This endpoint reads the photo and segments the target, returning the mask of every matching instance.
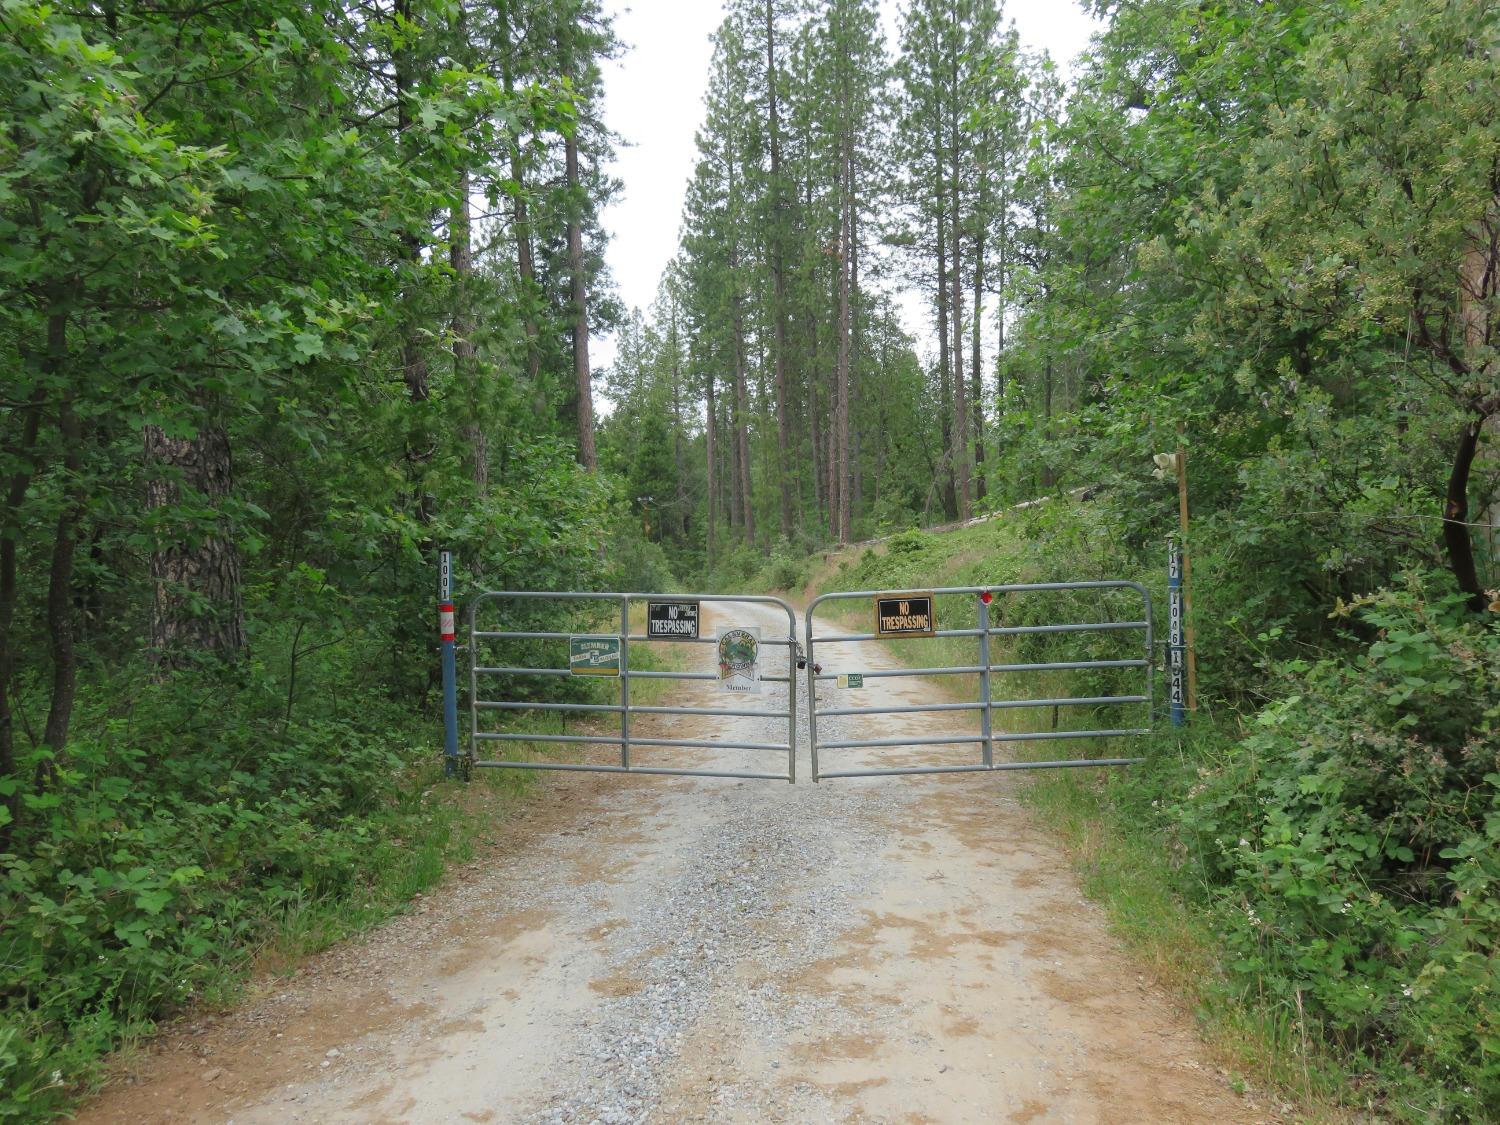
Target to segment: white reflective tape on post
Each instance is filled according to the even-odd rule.
[[[440,614],[440,639],[445,642],[451,642],[456,639],[454,606],[450,603],[444,603],[439,606]]]

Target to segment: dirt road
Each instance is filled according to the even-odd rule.
[[[1219,1125],[1275,1119],[1268,1110],[1228,1090],[1182,1013],[1146,984],[1081,895],[1058,848],[1010,796],[1017,781],[1009,774],[786,783],[559,774],[508,828],[496,849],[368,941],[331,951],[236,1014],[176,1030],[81,1115],[84,1123],[193,1122],[1213,1122]],[[851,738],[955,728],[941,715],[844,722]],[[929,700],[934,689],[917,680],[872,679],[858,702]],[[782,733],[761,719],[719,720],[729,741],[779,741]],[[754,764],[755,751],[661,752],[656,761]],[[636,731],[681,738],[701,718],[665,717]],[[691,681],[675,699],[714,706],[714,685]],[[830,669],[846,657],[833,645],[819,656]],[[859,653],[866,667],[885,666],[866,644]],[[776,621],[741,611],[735,623]],[[711,648],[693,649],[709,667]]]

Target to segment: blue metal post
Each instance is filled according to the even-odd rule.
[[[1169,539],[1168,599],[1169,607],[1168,662],[1170,714],[1172,725],[1180,727],[1185,723],[1185,690],[1186,645],[1184,640],[1183,575],[1181,545],[1176,537]]]
[[[456,676],[456,639],[454,606],[452,602],[452,556],[450,551],[442,550],[439,554],[439,602],[441,665],[443,697],[444,735],[444,772],[447,777],[456,777],[459,772],[458,729]]]

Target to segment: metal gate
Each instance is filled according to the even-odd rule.
[[[825,594],[812,601],[806,612],[809,730],[813,781],[823,778],[1122,765],[1138,762],[1141,758],[1097,758],[1042,761],[995,761],[995,744],[1149,734],[1152,703],[1153,659],[1153,619],[1150,593],[1143,585],[1122,581],[1094,581],[941,588],[917,592],[845,592]],[[993,664],[990,638],[1072,634],[1106,636],[1137,631],[1143,634],[1140,655]],[[905,638],[973,638],[978,649],[972,662],[955,665],[871,668],[832,654],[820,658],[817,648],[833,645],[869,646],[870,642]],[[933,712],[979,713],[979,732],[907,737],[851,738],[819,735],[820,720]],[[974,676],[978,698],[966,701],[884,706],[828,705],[852,700],[866,678]],[[1000,596],[1010,603],[1029,595],[1059,595],[1065,591],[1097,592],[1099,604],[1093,619],[1074,623],[1017,625],[991,624],[991,605]],[[1007,689],[999,700],[993,697],[995,681],[1042,672],[1067,673],[1116,669],[1138,681],[1139,689],[1088,695],[1060,693],[1050,697],[1024,697]],[[829,770],[820,766],[820,751],[879,750],[916,746],[976,744],[980,747],[981,761],[958,764],[908,764]],[[1142,708],[1140,723],[1066,729],[996,731],[995,716],[1023,709],[1053,708],[1054,721],[1063,708]],[[814,635],[814,617],[820,605],[860,599],[872,604],[872,632]],[[974,626],[937,629],[939,597],[962,603],[964,595],[974,600]],[[1108,621],[1108,592],[1133,592],[1129,612],[1121,619]],[[830,699],[830,680],[850,693],[843,701]],[[819,666],[830,661],[850,665],[844,672]]]
[[[512,768],[795,781],[796,750],[796,618],[786,602],[776,597],[701,594],[565,593],[534,591],[491,591],[476,596],[469,605],[470,764],[475,768]],[[785,670],[773,666],[754,681],[774,686],[759,696],[762,707],[746,706],[751,694],[725,695],[726,705],[709,707],[638,705],[631,700],[631,682],[654,680],[721,681],[720,672],[687,670],[637,670],[630,665],[631,645],[717,644],[718,636],[702,636],[697,609],[688,614],[659,621],[674,630],[652,634],[652,607],[695,606],[705,603],[772,606],[776,623],[757,645],[785,653]],[[786,732],[784,742],[638,736],[632,730],[632,718],[650,715],[764,718]],[[632,761],[633,748],[692,748],[785,754],[785,768],[780,772],[750,769],[689,768]],[[617,716],[618,733],[496,730],[482,717],[498,712],[529,712],[567,716]],[[509,743],[618,746],[618,763],[542,760],[483,759],[480,746]],[[537,678],[569,677],[580,694],[588,694],[584,681],[617,680],[614,700],[564,701],[531,698],[523,686]],[[572,629],[524,628],[548,601],[563,607]],[[631,607],[645,604],[647,633],[632,633]],[[785,632],[781,633],[780,616],[786,614]],[[758,620],[747,628],[762,628],[765,622]],[[519,649],[523,660],[509,663]]]

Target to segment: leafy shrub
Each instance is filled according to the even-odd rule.
[[[768,562],[763,573],[765,580],[764,584],[768,589],[785,591],[793,589],[802,584],[805,568],[797,562],[784,556],[773,556]]]
[[[18,798],[22,812],[0,860],[0,1119],[41,1119],[64,1105],[99,1055],[242,968],[288,914],[314,902],[367,897],[379,873],[400,868],[405,842],[420,837],[435,815],[419,776],[433,776],[433,746],[413,733],[413,713],[373,691],[358,691],[358,706],[339,707],[331,692],[318,710],[287,711],[288,686],[262,663],[242,674],[184,676],[168,686],[121,675],[83,704],[66,760],[55,763],[45,788],[30,781],[47,752],[34,752],[18,776],[0,779],[0,792]],[[303,682],[336,679],[355,690],[352,660],[329,649],[303,661]]]
[[[937,543],[936,537],[926,532],[913,528],[891,536],[888,542],[888,549],[893,555],[900,556],[919,554],[932,549]]]
[[[1277,669],[1278,696],[1262,709],[1240,747],[1202,766],[1176,805],[1175,830],[1211,885],[1234,971],[1248,987],[1306,1013],[1353,1057],[1371,1059],[1398,1096],[1392,1103],[1417,1120],[1484,1121],[1500,1115],[1500,656],[1500,623],[1474,617],[1444,579],[1432,577],[1356,600],[1340,610],[1377,631],[1355,658],[1288,661]]]
[[[617,589],[647,592],[669,592],[679,588],[679,584],[664,550],[659,543],[642,538],[633,523],[616,529],[609,551],[610,569],[602,578],[606,585]]]

